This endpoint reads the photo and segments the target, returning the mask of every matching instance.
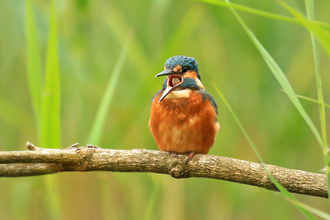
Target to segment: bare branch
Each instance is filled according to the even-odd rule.
[[[272,190],[276,190],[276,188],[267,176],[261,165],[258,163],[224,157],[200,154],[193,157],[188,164],[185,162],[187,155],[180,155],[176,158],[169,153],[158,151],[141,149],[125,150],[120,150],[104,149],[90,145],[87,147],[77,147],[77,143],[65,149],[50,149],[38,148],[28,142],[27,147],[30,151],[10,151],[8,152],[0,151],[0,177],[12,177],[29,176],[50,174],[59,172],[76,171],[101,171],[124,172],[148,172],[164,174],[168,174],[175,178],[181,178],[198,177],[219,179],[256,186]],[[290,192],[327,198],[328,194],[326,175],[291,169],[270,165],[265,165],[274,178]]]

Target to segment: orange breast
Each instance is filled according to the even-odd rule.
[[[203,101],[202,95],[197,91],[193,91],[189,98],[175,99],[165,99],[158,103],[161,93],[152,101],[151,114],[149,122],[150,129],[152,134],[155,139],[156,143],[160,150],[165,151],[179,153],[187,153],[194,152],[203,154],[207,154],[210,148],[215,143],[216,135],[220,127],[217,121],[217,115],[213,106],[210,101],[207,99]]]

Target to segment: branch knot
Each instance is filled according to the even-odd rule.
[[[178,164],[176,166],[171,168],[171,172],[170,172],[172,177],[175,178],[183,178],[185,174],[185,171],[182,165]]]

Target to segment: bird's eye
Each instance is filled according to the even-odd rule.
[[[187,68],[185,67],[182,68],[182,73],[183,73],[187,72]]]

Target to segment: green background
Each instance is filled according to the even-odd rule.
[[[244,136],[212,85],[211,80],[218,86],[238,116],[266,163],[289,168],[318,172],[324,167],[322,152],[312,132],[279,85],[255,47],[229,9],[198,2],[169,0],[143,1],[132,1],[78,0],[74,1],[56,1],[56,7],[61,93],[61,145],[57,148],[65,148],[78,141],[81,145],[92,144],[87,142],[96,113],[126,38],[132,33],[131,44],[109,109],[99,144],[101,148],[122,149],[131,149],[135,148],[158,149],[148,128],[150,101],[153,94],[161,88],[163,78],[153,78],[157,73],[163,70],[164,61],[174,55],[185,55],[197,58],[204,87],[214,96],[218,103],[220,130],[215,144],[208,154],[230,157],[257,162],[257,158]],[[297,219],[305,218],[296,208],[276,193],[260,188],[223,181],[207,179],[196,179],[177,180],[165,175],[137,173],[116,173],[94,172],[90,173],[67,173],[57,174],[60,209],[59,215],[64,219],[142,219],[148,216],[152,219]],[[27,79],[26,9],[24,0],[0,0],[0,145],[2,151],[25,150],[26,140],[38,146],[39,141]],[[239,12],[243,19],[284,71],[296,93],[315,98],[317,97],[312,48],[309,33],[302,26]],[[49,196],[44,186],[44,177],[0,178],[0,219],[51,219]],[[50,18],[50,2],[37,0],[33,3],[38,32],[38,42],[43,74],[45,69]],[[277,1],[241,1],[235,3],[283,15],[289,15]],[[324,51],[320,49],[320,65],[323,81],[325,102],[330,102],[330,89],[329,60]],[[296,195],[300,201],[322,210],[329,212],[327,199]],[[326,1],[317,1],[315,6],[316,19],[329,22],[330,4]],[[302,104],[318,128],[320,127],[318,105],[302,100]],[[304,12],[304,1],[298,1],[292,5]]]

